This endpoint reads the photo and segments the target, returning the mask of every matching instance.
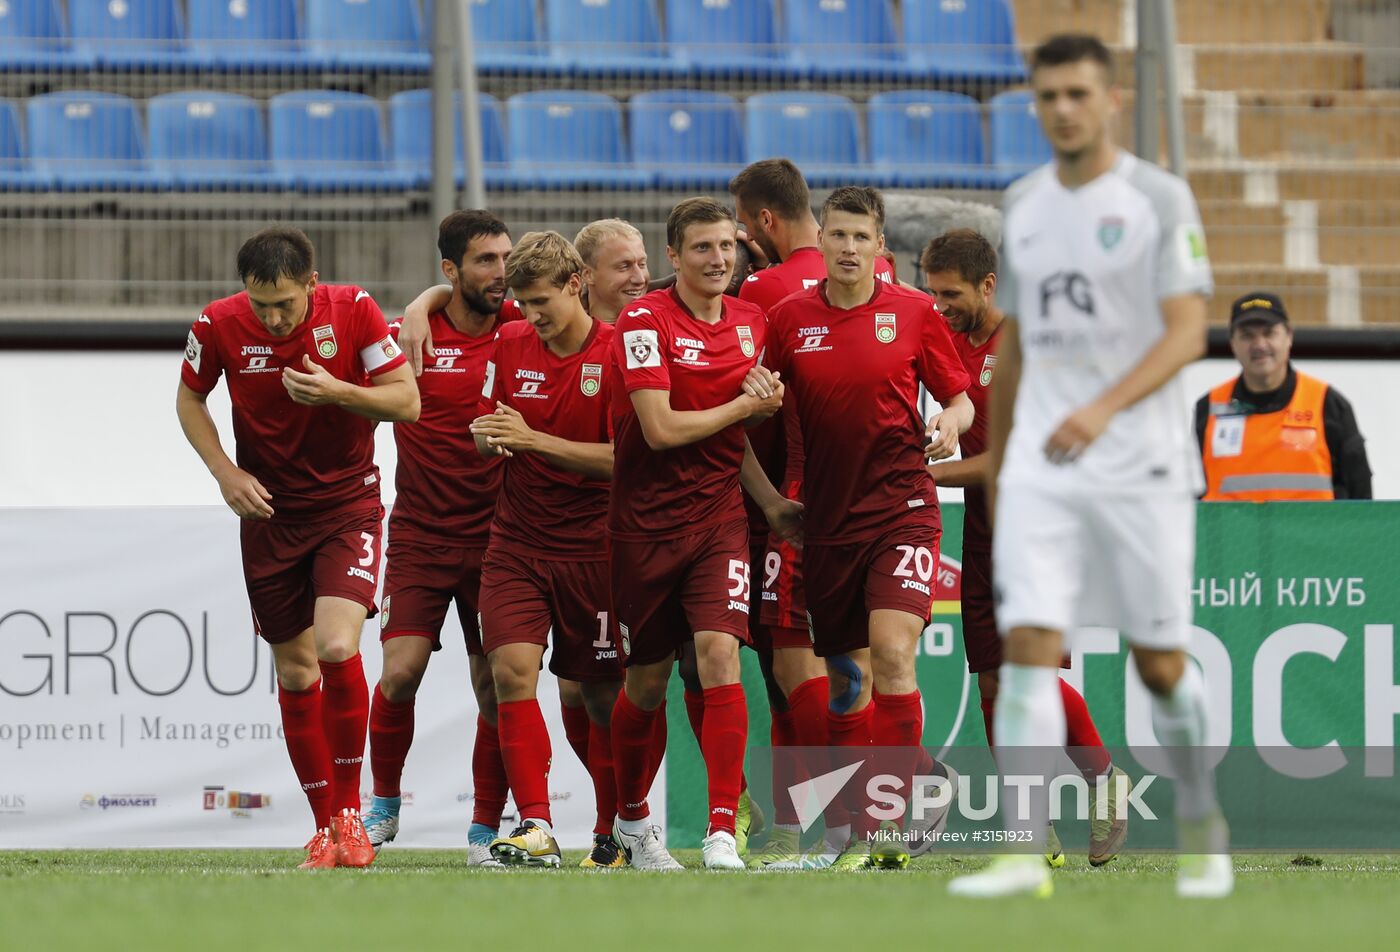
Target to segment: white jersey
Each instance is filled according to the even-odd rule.
[[[1106,391],[1134,367],[1165,332],[1159,301],[1176,295],[1211,293],[1212,280],[1198,209],[1185,181],[1127,153],[1122,152],[1110,171],[1073,190],[1060,183],[1052,163],[1015,182],[1006,192],[998,303],[1017,318],[1023,365],[1012,430],[1000,479],[1003,485],[1031,485],[1059,491],[1199,492],[1200,466],[1179,376],[1112,419],[1107,429],[1074,464],[1052,465],[1042,450],[1049,437],[1068,415]]]

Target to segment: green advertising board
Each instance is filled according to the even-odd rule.
[[[1237,770],[1221,769],[1221,796],[1229,815],[1249,807],[1229,790],[1229,783],[1258,785],[1260,770],[1304,781],[1331,781],[1334,787],[1269,787],[1275,800],[1335,802],[1338,783],[1368,783],[1365,796],[1383,810],[1393,796],[1375,797],[1376,782],[1394,775],[1395,719],[1400,712],[1400,673],[1396,669],[1396,628],[1400,623],[1400,592],[1395,581],[1400,554],[1400,502],[1339,502],[1335,503],[1203,504],[1199,507],[1196,579],[1192,591],[1196,627],[1191,649],[1204,671],[1210,700],[1212,748],[1250,748]],[[932,750],[986,745],[975,678],[967,675],[957,600],[942,593],[956,590],[962,544],[962,506],[944,506],[943,554],[935,612],[918,649],[918,675],[925,708],[924,744]],[[1105,743],[1142,770],[1156,743],[1150,724],[1150,700],[1130,664],[1127,642],[1117,631],[1090,628],[1076,631],[1071,640],[1073,664],[1066,677],[1081,688]],[[707,813],[705,771],[686,716],[679,679],[673,679],[668,706],[669,734],[666,774],[668,841],[679,848],[698,845]],[[742,674],[749,703],[750,749],[769,746],[769,715],[762,680],[752,652],[745,651]],[[1359,827],[1337,841],[1354,844],[1365,828]],[[767,779],[754,775],[750,784],[766,792]]]

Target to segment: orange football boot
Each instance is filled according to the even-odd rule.
[[[305,845],[306,855],[305,861],[299,865],[298,869],[334,869],[337,865],[337,847],[331,835],[331,829],[318,829],[309,842]]]
[[[347,867],[368,867],[375,859],[375,851],[369,839],[358,811],[346,807],[339,815],[332,817],[331,831],[336,843],[337,865]]]

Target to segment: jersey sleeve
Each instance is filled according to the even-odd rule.
[[[352,306],[356,328],[354,345],[368,374],[372,377],[388,372],[406,363],[406,358],[397,343],[379,307],[366,290],[358,290]]]
[[[932,396],[945,407],[951,397],[970,389],[971,380],[957,351],[946,323],[933,307],[930,301],[922,318],[921,341],[917,368],[920,381]]]
[[[223,370],[223,365],[211,319],[202,313],[192,326],[188,336],[181,372],[182,382],[193,391],[206,394],[213,390]]]
[[[509,404],[508,394],[509,388],[498,386],[497,382],[499,365],[504,354],[500,332],[498,330],[487,350],[483,386],[478,403],[477,414],[484,415],[494,412],[497,402]]]
[[[1213,279],[1205,242],[1204,231],[1197,204],[1187,184],[1178,177],[1167,177],[1163,186],[1150,192],[1161,224],[1161,233],[1156,272],[1157,296],[1162,299],[1185,294],[1209,295],[1213,290]]]
[[[785,324],[783,308],[776,308],[766,316],[766,328],[764,344],[761,354],[761,364],[767,369],[783,374],[787,369],[787,357],[783,344],[781,327]]]
[[[671,382],[663,349],[667,342],[666,320],[646,306],[625,311],[618,321],[613,348],[614,358],[620,370],[624,388],[627,393],[645,389],[671,390]]]

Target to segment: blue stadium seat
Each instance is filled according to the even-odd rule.
[[[548,90],[516,94],[507,101],[508,148],[512,184],[524,188],[644,188],[654,183],[656,177],[628,166],[628,156],[624,141],[621,108],[613,98],[599,93]]]
[[[32,170],[51,178],[58,188],[70,190],[140,190],[170,186],[170,177],[153,173],[146,162],[139,117],[134,101],[124,96],[101,92],[69,91],[30,97],[26,106]]]
[[[772,78],[791,72],[791,66],[779,53],[772,0],[667,0],[666,11],[667,39],[676,62],[697,77]]]
[[[378,101],[368,96],[352,92],[307,90],[275,95],[269,102],[270,153],[273,173],[279,184],[309,191],[378,191],[408,188],[412,178],[387,164]]]
[[[0,71],[33,70],[51,70],[67,68],[91,68],[91,58],[79,57],[70,50],[61,14],[55,0],[10,0],[0,5]]]
[[[1035,113],[1033,94],[1024,90],[1013,90],[994,96],[989,105],[990,119],[990,138],[992,163],[1000,172],[1014,177],[1052,160],[1052,153]]]
[[[69,16],[74,52],[94,59],[99,67],[118,70],[161,70],[182,69],[195,65],[184,48],[184,30],[175,0],[69,0]]]
[[[863,166],[858,117],[852,102],[841,95],[813,92],[759,94],[749,98],[746,105],[746,161],[751,162],[770,157],[788,157],[801,169],[809,184],[818,187],[863,183],[871,180],[871,170]]]
[[[870,98],[867,111],[872,165],[896,187],[990,187],[996,179],[983,167],[984,155],[981,111],[975,99],[958,93],[915,90],[882,93]]]
[[[644,75],[677,74],[680,66],[668,57],[662,43],[656,11],[651,0],[545,0],[545,22],[552,56],[574,73],[602,75]]]
[[[415,0],[305,0],[305,45],[312,61],[323,68],[396,72],[426,72],[430,68],[431,58],[424,45],[419,7]]]
[[[262,115],[257,103],[248,97],[230,93],[191,91],[166,94],[151,98],[147,108],[149,155],[154,170],[168,174],[179,189],[250,189],[267,188],[273,184],[269,171],[266,136]]]
[[[908,68],[895,37],[893,14],[889,0],[786,0],[784,11],[784,37],[789,46],[788,57],[794,66],[822,78],[845,78],[865,81],[899,78],[908,74]]]
[[[475,61],[478,72],[513,75],[522,74],[559,73],[563,65],[548,55],[540,41],[541,36],[537,20],[535,3],[518,0],[473,0],[467,5],[471,8]],[[424,36],[432,36],[434,0],[424,0]]]
[[[633,96],[629,105],[633,162],[636,166],[654,173],[660,187],[724,190],[730,178],[742,167],[744,156],[741,112],[738,103],[730,96],[709,92],[682,90],[664,90]]]
[[[25,161],[25,152],[17,105],[7,100],[0,100],[0,192],[45,190],[53,184],[48,178],[29,169]]]
[[[431,183],[432,145],[432,105],[430,88],[398,93],[389,99],[389,115],[391,150],[395,166],[402,172],[410,176],[413,188],[427,188]],[[506,161],[500,103],[489,94],[480,94],[479,101],[482,135],[483,177],[488,188],[498,188],[508,183],[505,168]],[[464,164],[462,160],[462,130],[459,94],[454,99],[454,175],[459,187],[465,180]]]
[[[188,34],[191,55],[203,65],[234,70],[294,69],[300,65],[296,0],[187,0]]]
[[[1021,83],[1026,79],[1025,67],[1016,46],[1012,15],[1006,0],[904,0],[902,7],[906,53],[912,66],[921,73],[940,80],[1002,84]]]

